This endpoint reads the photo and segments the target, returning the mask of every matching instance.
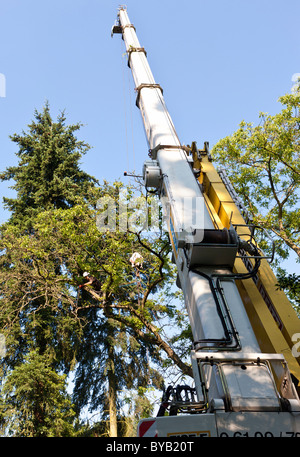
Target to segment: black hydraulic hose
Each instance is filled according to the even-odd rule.
[[[261,262],[261,257],[257,248],[252,243],[251,246],[255,254],[255,263],[251,271],[247,273],[234,273],[222,275],[215,274],[214,277],[222,277],[236,279],[241,279],[239,280],[247,279],[251,278],[256,275],[259,269]]]
[[[210,344],[208,343],[216,344],[218,348],[222,347],[223,350],[225,346],[229,350],[236,350],[240,349],[240,345],[237,331],[236,331],[226,303],[221,293],[221,295],[224,307],[228,317],[230,324],[231,330],[229,330],[222,310],[220,304],[219,299],[216,293],[213,281],[211,277],[202,272],[192,269],[191,271],[205,278],[209,283],[210,287],[216,306],[217,311],[223,327],[225,335],[225,338],[215,339],[203,339],[193,342],[194,347],[199,344]],[[234,336],[235,342],[235,346],[230,346],[233,342],[232,334]],[[202,346],[201,349],[204,347],[206,346]]]

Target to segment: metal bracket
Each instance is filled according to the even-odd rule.
[[[139,85],[135,90],[137,92],[136,105],[138,107],[139,107],[139,103],[140,93],[141,89],[145,88],[149,88],[160,89],[162,94],[163,94],[163,90],[161,86],[158,84],[149,84],[143,83]]]
[[[123,27],[117,24],[116,24],[112,27],[111,32],[111,36],[112,38],[114,34],[121,34],[123,30],[122,28]]]
[[[257,352],[253,353],[244,352],[240,351],[232,353],[220,352],[200,352],[192,351],[192,357],[201,361],[215,363],[227,361],[228,362],[238,361],[243,362],[248,362],[252,361],[258,363],[264,361],[278,361],[283,362],[286,360],[282,354],[272,353],[261,353]]]
[[[155,160],[157,159],[157,152],[161,149],[181,149],[185,151],[186,152],[188,151],[187,147],[179,145],[163,145],[159,144],[152,149],[149,149],[149,154],[148,152],[149,157],[150,157]]]
[[[258,225],[252,224],[232,224],[235,230],[239,227],[244,227],[250,230],[250,234],[247,233],[243,234],[239,234],[240,241],[242,236],[248,237],[249,239],[248,241],[244,240],[244,243],[240,243],[239,250],[241,255],[237,256],[243,260],[248,259],[266,259],[270,264],[273,262],[275,254],[275,245],[274,241],[269,234],[267,230],[263,227]],[[256,242],[254,234],[255,229],[261,230],[266,236],[269,240],[271,244],[271,251],[270,255],[263,254],[261,255],[253,255],[249,249],[248,250],[246,245],[251,246],[251,244],[256,246]],[[250,253],[250,255],[243,255],[243,251]],[[261,251],[261,249],[257,248]]]
[[[141,48],[129,47],[131,48],[127,51],[128,55],[128,67],[130,67],[130,63],[131,55],[133,52],[140,52],[144,53],[147,58],[147,53],[145,49],[142,46]]]
[[[115,23],[117,24],[114,24],[111,30],[111,36],[112,38],[114,34],[123,34],[124,29],[128,27],[130,27],[134,29],[136,32],[136,30],[133,24],[126,24],[125,26],[121,26],[120,23]],[[123,9],[122,7],[121,9]]]

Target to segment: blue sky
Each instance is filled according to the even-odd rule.
[[[9,139],[9,135],[26,130],[33,117],[34,109],[41,110],[46,100],[50,102],[51,114],[55,119],[61,110],[65,110],[68,124],[81,121],[84,125],[78,136],[93,147],[82,160],[82,168],[100,180],[123,179],[123,171],[135,169],[139,174],[148,151],[139,111],[136,107],[132,81],[124,53],[124,44],[119,35],[110,36],[111,28],[116,19],[119,0],[0,0],[0,73],[6,78],[5,97],[0,97],[0,170],[17,163],[15,144]],[[291,91],[293,74],[300,72],[299,52],[300,48],[299,20],[300,14],[299,0],[158,0],[127,0],[126,5],[131,22],[135,25],[141,45],[145,47],[156,82],[163,86],[165,99],[181,142],[187,144],[195,140],[200,148],[205,140],[212,146],[221,138],[235,131],[241,119],[256,123],[260,111],[274,114],[280,110],[278,97]],[[0,198],[13,195],[9,187],[12,183],[0,183]],[[0,223],[10,215],[0,206]]]

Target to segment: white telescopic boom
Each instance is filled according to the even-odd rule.
[[[118,16],[119,22],[113,28],[112,32],[122,34],[128,56],[128,63],[133,75],[137,97],[136,105],[140,108],[148,143],[150,159],[145,162],[143,171],[145,187],[154,189],[167,210],[166,217],[178,274],[178,284],[182,289],[193,335],[192,364],[199,409],[217,415],[212,419],[219,429],[219,411],[236,412],[245,411],[275,413],[282,411],[282,404],[270,365],[279,380],[288,379],[289,386],[291,384],[282,354],[262,353],[235,281],[253,278],[258,272],[261,259],[259,251],[253,243],[246,243],[239,238],[236,231],[229,222],[223,230],[216,227],[204,201],[204,197],[194,169],[187,153],[188,149],[181,144],[165,104],[162,88],[155,81],[148,63],[145,50],[140,45],[134,27],[130,22],[125,7],[120,7]],[[242,247],[255,258],[253,270],[246,274],[234,274],[234,265],[237,253]],[[297,394],[291,389],[289,395],[289,407],[299,411],[300,406]],[[233,424],[237,421],[233,415],[230,420]]]
[[[129,19],[125,9],[120,9],[119,18],[122,34],[128,55],[128,62],[132,72],[137,94],[137,104],[140,109],[144,125],[149,148],[152,153],[152,159],[157,162],[160,169],[162,196],[166,197],[170,204],[170,208],[173,230],[177,237],[184,231],[190,233],[196,228],[198,240],[201,241],[204,229],[212,229],[213,225],[207,210],[204,206],[202,194],[178,137],[174,126],[166,106],[161,88],[155,81],[147,60],[145,50],[141,47],[134,28]],[[149,163],[149,170],[150,174],[154,163]],[[178,241],[174,239],[175,245]]]

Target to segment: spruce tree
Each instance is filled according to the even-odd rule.
[[[75,133],[83,124],[65,125],[66,118],[63,112],[57,117],[57,123],[52,120],[48,103],[46,103],[41,113],[35,110],[34,119],[28,126],[29,130],[21,134],[15,134],[10,137],[12,141],[18,145],[18,150],[16,154],[19,159],[18,165],[9,167],[0,174],[1,181],[12,180],[16,181],[12,187],[17,193],[16,198],[3,198],[4,206],[11,211],[10,223],[21,226],[25,230],[31,230],[33,221],[36,215],[45,210],[62,208],[67,209],[78,203],[80,198],[88,199],[90,188],[95,186],[96,179],[80,169],[79,160],[91,147],[76,138]]]
[[[74,421],[75,415],[71,401],[70,396],[67,392],[66,377],[58,374],[52,370],[47,356],[41,356],[35,351],[31,351],[26,358],[26,363],[19,365],[7,378],[3,390],[3,403],[0,415],[1,425],[4,430],[4,434],[20,437],[38,437],[71,436],[75,435]]]

